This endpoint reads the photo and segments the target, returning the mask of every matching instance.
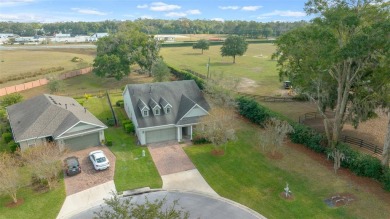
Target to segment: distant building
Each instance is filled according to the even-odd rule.
[[[54,37],[57,38],[70,38],[71,36],[71,34],[55,34]]]
[[[88,41],[93,42],[95,42],[99,39],[103,37],[105,37],[109,35],[108,33],[95,33],[89,37],[88,40]]]
[[[175,36],[171,35],[155,35],[154,37],[157,41],[170,42],[175,42]]]

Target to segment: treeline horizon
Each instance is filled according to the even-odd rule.
[[[105,32],[110,33],[116,33],[119,27],[122,23],[129,22],[139,25],[141,31],[150,35],[163,34],[233,34],[243,36],[247,38],[270,37],[277,37],[286,32],[295,28],[309,24],[307,21],[285,22],[269,22],[265,23],[253,21],[229,20],[224,22],[211,20],[193,20],[183,18],[175,20],[151,19],[139,19],[132,21],[123,21],[109,20],[97,22],[62,22],[50,23],[28,22],[0,22],[0,33],[9,33],[16,34],[20,36],[29,36],[42,35],[51,36],[58,33],[67,34],[71,34],[71,36],[82,35],[91,35],[95,33]]]

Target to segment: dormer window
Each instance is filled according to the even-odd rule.
[[[155,115],[160,115],[160,109],[158,108],[156,108],[154,112]]]
[[[169,101],[167,101],[163,98],[161,97],[159,102],[162,107],[164,110],[165,114],[167,114],[171,113],[171,111],[172,105],[167,102]]]
[[[150,110],[144,102],[140,99],[139,98],[137,105],[140,110],[141,113],[143,117],[148,117],[149,115],[149,110]]]

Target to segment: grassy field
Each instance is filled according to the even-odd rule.
[[[247,92],[262,95],[273,95],[278,94],[281,86],[276,68],[276,61],[271,61],[271,55],[275,50],[275,46],[272,44],[250,44],[246,53],[240,57],[236,57],[236,64],[232,63],[232,57],[222,57],[220,54],[220,50],[221,46],[211,46],[209,50],[204,51],[203,56],[200,50],[195,50],[190,47],[164,48],[161,49],[161,54],[166,62],[171,65],[180,69],[189,69],[205,75],[207,74],[207,63],[210,56],[210,71],[211,75],[224,73],[224,74],[247,79],[242,82],[247,83],[244,87]],[[253,84],[249,83],[251,82],[256,82]]]
[[[334,174],[332,169],[322,165],[316,160],[293,148],[285,147],[282,151],[284,158],[280,160],[269,159],[264,152],[255,147],[257,137],[258,128],[240,120],[237,142],[228,143],[226,155],[218,157],[211,155],[212,145],[186,147],[185,150],[205,179],[218,194],[243,204],[259,212],[268,218],[387,218],[390,214],[390,205],[369,192],[366,188],[354,185],[347,179]],[[324,199],[341,192],[353,193],[358,199],[347,206],[336,208],[330,208],[324,203]],[[294,200],[286,200],[280,196],[287,181],[294,196]]]
[[[48,75],[53,76],[63,72],[65,72],[80,68],[80,62],[71,62],[72,58],[77,57],[82,58],[84,62],[92,64],[95,56],[96,50],[94,49],[50,49],[46,50],[7,50],[1,51],[0,56],[0,79],[2,79],[12,75],[22,75],[28,72],[36,72],[43,68],[59,67],[63,67],[65,69],[63,71],[52,73]],[[42,75],[35,78],[27,78],[23,80],[11,81],[7,83],[1,84],[2,88],[4,86],[12,85],[34,80],[43,77]]]

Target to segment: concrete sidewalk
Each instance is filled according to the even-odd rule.
[[[112,192],[116,192],[116,188],[113,180],[102,184],[85,190],[71,195],[67,196],[61,209],[56,219],[62,219],[69,218],[73,215],[77,214],[90,208],[97,205],[104,203],[104,198],[108,198],[112,197]]]

